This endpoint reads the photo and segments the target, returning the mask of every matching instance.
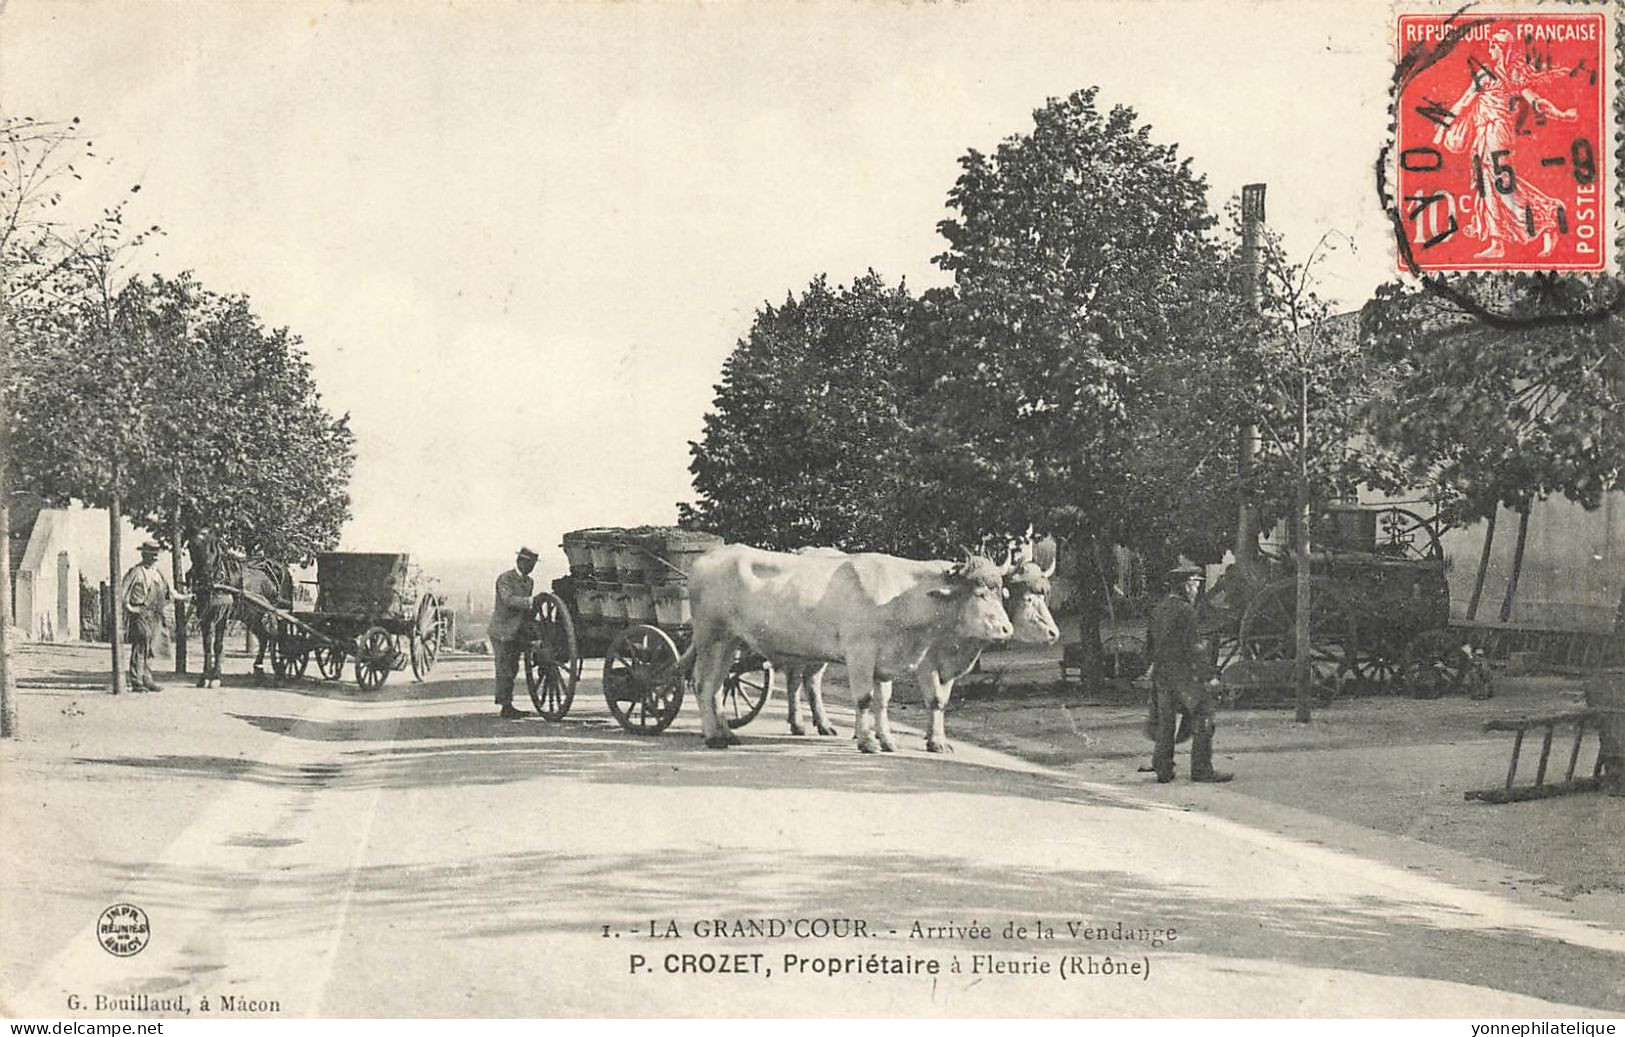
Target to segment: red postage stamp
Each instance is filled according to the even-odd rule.
[[[1396,199],[1403,230],[1397,255],[1401,271],[1521,270],[1526,271],[1604,271],[1613,262],[1610,218],[1612,153],[1609,28],[1606,16],[1595,8],[1580,12],[1572,8],[1526,13],[1402,14],[1398,20],[1399,67],[1396,77]]]

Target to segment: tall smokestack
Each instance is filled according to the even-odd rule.
[[[1262,250],[1262,227],[1265,220],[1265,183],[1246,184],[1242,189],[1242,242],[1245,289],[1250,307],[1256,315],[1261,306]],[[1251,574],[1258,556],[1258,526],[1256,512],[1247,499],[1244,491],[1239,505],[1236,541],[1234,551],[1236,561],[1244,574]],[[1255,425],[1243,425],[1238,430],[1238,477],[1244,488],[1249,483],[1259,445],[1258,431]]]

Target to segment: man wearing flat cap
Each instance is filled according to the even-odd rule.
[[[508,720],[524,718],[528,713],[513,707],[514,684],[524,645],[524,626],[533,606],[533,581],[529,574],[534,569],[538,555],[527,547],[522,547],[518,552],[514,569],[503,572],[496,580],[494,605],[488,631],[488,635],[495,661],[495,702],[500,707],[498,715]]]
[[[1198,638],[1197,619],[1193,602],[1201,580],[1201,569],[1182,567],[1167,572],[1168,594],[1151,613],[1147,635],[1147,655],[1153,667],[1152,725],[1155,741],[1153,764],[1159,783],[1173,780],[1176,723],[1182,713],[1191,732],[1191,780],[1198,782],[1229,782],[1231,774],[1215,771],[1212,764],[1213,738],[1215,727],[1213,693],[1207,681],[1210,666]]]
[[[138,692],[157,692],[162,690],[152,676],[150,661],[153,654],[153,644],[162,628],[166,605],[175,600],[190,600],[190,595],[173,592],[157,563],[160,547],[150,540],[140,545],[141,562],[127,570],[120,581],[119,598],[120,606],[124,611],[130,652],[128,674],[131,690]]]

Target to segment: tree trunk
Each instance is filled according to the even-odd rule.
[[[1308,723],[1312,720],[1313,652],[1311,613],[1310,510],[1307,488],[1300,483],[1297,504],[1298,529],[1295,546],[1296,573],[1295,578],[1295,639],[1294,650],[1295,720],[1299,723]]]
[[[1099,555],[1099,546],[1097,540],[1079,541],[1078,555],[1079,567],[1077,600],[1079,611],[1080,644],[1081,654],[1079,659],[1080,683],[1083,689],[1097,688],[1104,677],[1100,625],[1107,615],[1109,603],[1105,594],[1103,569]]]
[[[1467,610],[1467,619],[1471,621],[1476,619],[1483,588],[1491,555],[1500,507],[1498,502],[1488,516],[1483,545],[1473,588]]]
[[[126,647],[124,643],[124,625],[123,602],[119,600],[121,580],[121,500],[116,489],[111,492],[109,503],[109,582],[114,598],[111,609],[112,627],[110,632],[113,681],[113,695],[122,694],[126,688]],[[116,463],[114,469],[115,485],[118,475]]]
[[[1308,378],[1306,374],[1300,377],[1300,412],[1298,448],[1300,470],[1296,488],[1296,504],[1297,530],[1294,539],[1295,565],[1295,630],[1294,647],[1295,721],[1303,724],[1310,723],[1313,671],[1311,609],[1311,563],[1310,559],[1311,511],[1308,476]]]
[[[9,466],[9,445],[6,439],[4,413],[0,411],[0,738],[15,738],[18,734],[15,706],[16,694],[11,631],[13,616],[11,581],[9,512],[11,495],[7,470]]]
[[[1499,621],[1504,624],[1510,622],[1524,558],[1532,501],[1526,501],[1520,510],[1520,518],[1512,565],[1500,614]]]
[[[184,602],[177,599],[174,603],[174,638],[175,674],[182,675],[187,674],[187,610]],[[180,506],[178,501],[172,505],[171,520],[172,564],[172,586],[177,592],[183,589],[182,553],[183,533],[181,522]]]

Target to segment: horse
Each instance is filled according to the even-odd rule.
[[[228,552],[217,535],[204,530],[193,537],[187,544],[192,564],[190,574],[198,615],[204,662],[196,687],[220,687],[220,664],[226,627],[234,611],[245,623],[256,639],[258,647],[253,666],[254,673],[263,677],[265,653],[275,634],[273,617],[224,587],[251,593],[282,609],[292,608],[292,573],[284,562],[261,558],[244,560]]]

